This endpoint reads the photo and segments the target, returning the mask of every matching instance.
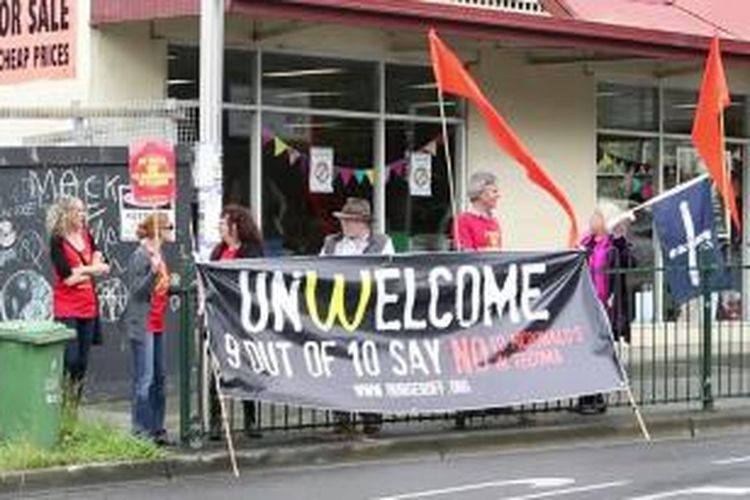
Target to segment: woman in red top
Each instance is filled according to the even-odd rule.
[[[96,336],[100,335],[99,328],[99,314],[94,277],[106,274],[110,271],[102,254],[97,248],[93,238],[85,226],[86,211],[81,199],[69,196],[60,196],[47,212],[47,227],[51,237],[50,244],[50,254],[54,271],[53,300],[53,315],[55,320],[65,324],[76,331],[76,338],[66,346],[64,358],[64,370],[69,383],[72,384],[72,394],[78,401],[82,391],[83,381],[87,368],[90,348]]]
[[[248,209],[237,205],[227,205],[223,211],[219,229],[222,240],[214,249],[211,255],[212,261],[262,257],[264,252],[261,234],[253,220],[252,215]],[[221,436],[221,415],[214,381],[210,385],[210,430],[209,435],[212,440],[218,440]],[[243,401],[243,408],[245,432],[249,437],[258,437],[257,433],[253,431],[256,421],[256,405],[254,401]]]
[[[173,228],[165,214],[152,214],[142,221],[137,228],[137,235],[141,243],[131,256],[128,264],[129,300],[123,319],[131,344],[133,362],[132,430],[136,434],[153,440],[158,444],[168,444],[164,421],[166,403],[164,349],[165,316],[169,300],[170,275],[162,251],[162,242]]]
[[[455,247],[461,251],[483,251],[500,250],[502,244],[501,229],[494,214],[500,195],[496,177],[492,173],[478,172],[471,176],[467,192],[471,205],[469,209],[458,216],[454,229],[454,235]]]

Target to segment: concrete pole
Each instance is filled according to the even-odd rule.
[[[222,115],[223,83],[224,27],[224,0],[201,0],[200,37],[200,87],[199,130],[200,136],[196,154],[196,165],[194,171],[194,181],[198,195],[198,209],[199,215],[197,241],[199,254],[202,258],[207,259],[211,249],[220,239],[218,229],[222,205]]]

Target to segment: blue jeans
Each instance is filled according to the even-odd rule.
[[[165,374],[163,340],[163,335],[155,335],[151,333],[147,333],[142,341],[131,340],[131,347],[133,356],[132,397],[131,419],[133,433],[147,437],[157,437],[165,432],[164,425],[166,400],[165,391]]]
[[[90,350],[93,341],[96,324],[96,319],[70,318],[56,318],[57,321],[76,331],[76,338],[68,342],[65,349],[64,356],[64,370],[66,378],[74,385],[79,396],[82,389],[83,381],[87,370]]]

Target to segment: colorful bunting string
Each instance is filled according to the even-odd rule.
[[[285,153],[290,166],[297,165],[304,175],[308,175],[309,169],[309,160],[306,154],[289,145],[269,129],[263,129],[262,134],[263,146],[273,142],[274,156],[278,157]],[[354,179],[360,186],[366,180],[373,186],[375,181],[375,169],[344,166],[334,166],[336,174],[342,181],[345,186],[349,186]],[[408,158],[401,158],[387,165],[385,175],[387,183],[393,176],[403,178],[407,175],[409,162]],[[416,151],[429,153],[433,156],[437,156],[438,146],[442,138],[437,136]]]

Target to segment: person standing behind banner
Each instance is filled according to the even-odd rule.
[[[162,250],[163,240],[174,229],[165,214],[150,214],[139,225],[136,232],[141,243],[129,259],[128,269],[129,301],[122,318],[130,341],[132,353],[132,429],[134,434],[153,440],[158,445],[170,444],[164,425],[165,409],[166,405],[164,345],[165,319],[169,299],[170,275]]]
[[[82,395],[84,378],[87,370],[90,348],[101,335],[99,317],[99,310],[94,278],[109,273],[109,267],[103,255],[97,248],[93,238],[85,225],[86,211],[83,203],[80,199],[69,196],[60,196],[48,210],[46,223],[50,238],[50,255],[53,266],[54,281],[53,288],[53,316],[55,320],[62,323],[76,331],[76,338],[67,344],[64,354],[64,371],[74,405],[78,404]]]
[[[371,228],[372,218],[370,203],[366,199],[354,198],[348,198],[342,209],[333,214],[341,223],[341,232],[326,237],[320,253],[321,256],[346,256],[370,254],[391,255],[395,253],[392,241],[388,235],[373,233]],[[361,413],[365,434],[374,434],[379,432],[382,422],[382,416],[374,413]],[[338,432],[350,432],[352,428],[351,414],[344,412],[334,412]]]
[[[502,239],[500,227],[494,213],[500,198],[496,175],[488,172],[476,172],[470,176],[467,193],[471,205],[468,210],[458,215],[454,227],[454,248],[459,251],[497,251],[501,249]],[[466,418],[475,412],[457,412],[455,418],[455,425],[458,430],[466,427]]]
[[[580,245],[587,253],[588,263],[596,295],[606,311],[615,340],[630,341],[631,306],[626,281],[625,269],[636,266],[632,250],[632,246],[626,237],[627,223],[623,221],[615,227],[612,233],[607,228],[606,218],[602,209],[598,208],[591,217],[589,231],[582,239]],[[581,396],[578,402],[577,411],[583,414],[605,413],[608,402],[603,394]]]
[[[237,205],[227,205],[223,210],[219,229],[222,240],[213,250],[209,260],[216,261],[263,257],[264,252],[262,238],[259,230],[253,220],[252,215],[248,209]],[[214,377],[210,376],[209,391],[210,438],[215,441],[221,438],[221,412]],[[250,437],[259,437],[257,433],[253,432],[253,428],[257,420],[256,415],[256,403],[252,401],[243,401],[244,431]]]
[[[500,227],[494,213],[500,198],[500,194],[496,176],[488,172],[476,172],[470,177],[467,194],[471,204],[468,210],[458,215],[454,228],[454,247],[460,251],[487,251],[500,250],[502,245],[502,237]]]

